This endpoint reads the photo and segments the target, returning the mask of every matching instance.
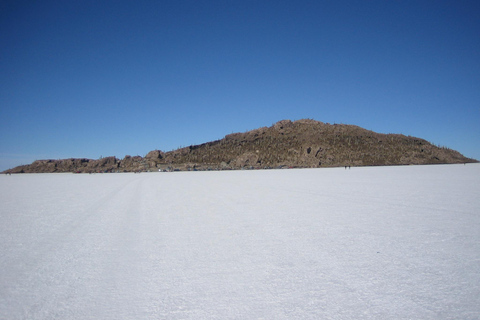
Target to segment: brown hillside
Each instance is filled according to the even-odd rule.
[[[456,151],[435,146],[423,139],[396,134],[380,134],[352,125],[336,124],[332,125],[313,120],[304,119],[293,122],[289,120],[282,120],[269,127],[265,127],[242,133],[229,134],[220,140],[183,148],[168,152],[156,150],[149,152],[144,158],[127,156],[122,160],[112,157],[95,160],[84,159],[44,160],[36,161],[30,165],[18,167],[7,171],[12,173],[21,172],[86,172],[109,171],[140,171],[164,169],[172,169],[186,170],[297,167],[369,166],[389,165],[464,163],[478,161],[465,157]]]
[[[332,125],[313,120],[300,120],[293,122],[289,120],[282,120],[269,127],[265,127],[246,132],[227,135],[224,139],[195,146],[191,146],[166,153],[155,163],[160,164],[184,165],[188,167],[209,165],[216,168],[228,168],[237,169],[245,167],[258,167],[262,168],[283,166],[298,167],[364,166],[383,165],[430,164],[475,162],[475,160],[466,158],[456,151],[446,148],[439,148],[422,139],[396,134],[381,134],[366,130],[357,126],[340,124]]]

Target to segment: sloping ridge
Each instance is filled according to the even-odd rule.
[[[470,163],[479,161],[465,157],[455,150],[436,146],[423,139],[397,134],[382,134],[373,132],[354,125],[330,124],[307,119],[296,121],[282,120],[269,127],[264,127],[246,132],[230,134],[219,140],[191,146],[168,152],[157,150],[151,151],[144,157],[133,157],[127,156],[121,160],[114,157],[109,157],[96,160],[86,159],[38,160],[29,165],[21,166],[5,171],[10,173],[33,172],[119,172],[158,170],[202,170],[299,167],[373,166],[391,165]]]

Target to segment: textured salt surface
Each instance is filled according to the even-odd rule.
[[[391,167],[254,171],[76,175],[70,174],[45,174],[0,176],[0,319],[452,319],[479,319],[480,313],[480,165],[457,165]]]

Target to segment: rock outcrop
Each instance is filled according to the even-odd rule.
[[[298,121],[282,120],[269,127],[264,127],[246,132],[226,135],[223,139],[183,148],[168,152],[153,150],[144,157],[136,156],[126,156],[122,161],[113,156],[96,160],[86,159],[38,160],[29,165],[21,166],[5,171],[10,173],[51,172],[124,172],[157,170],[189,170],[271,168],[298,167],[370,166],[387,165],[432,164],[467,163],[479,161],[465,157],[455,150],[436,146],[423,139],[397,134],[380,134],[352,125],[330,124],[308,119]]]

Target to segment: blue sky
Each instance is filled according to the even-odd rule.
[[[435,144],[452,148],[469,157],[480,159],[480,2],[475,1],[219,1],[46,1],[1,1],[0,10],[0,170],[42,159],[83,157],[95,159],[104,156],[144,155],[154,149],[169,150],[222,138],[227,134],[271,125],[278,120],[309,118],[330,123],[353,124],[382,133],[399,133],[423,138]]]

